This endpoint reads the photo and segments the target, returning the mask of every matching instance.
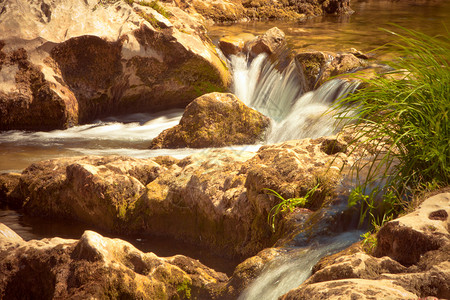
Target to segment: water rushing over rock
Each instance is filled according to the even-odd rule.
[[[325,242],[319,242],[311,247],[292,250],[268,263],[258,278],[240,295],[239,300],[267,300],[276,299],[290,290],[297,287],[311,275],[312,269],[321,257],[337,252],[347,247],[351,244],[359,240],[360,231],[345,232]]]
[[[277,63],[268,58],[266,54],[261,54],[250,62],[244,55],[232,56],[230,62],[232,67],[234,83],[233,88],[235,93],[243,102],[270,117],[273,121],[271,130],[265,142],[272,143],[308,137],[314,138],[334,134],[336,130],[336,126],[333,116],[327,113],[332,103],[338,99],[355,90],[358,86],[359,82],[338,79],[330,80],[314,91],[308,91],[302,69],[298,69],[296,65],[292,60],[281,72],[277,67]]]

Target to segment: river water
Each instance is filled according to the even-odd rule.
[[[384,28],[398,30],[391,23],[395,23],[410,29],[419,30],[431,35],[446,34],[446,28],[450,28],[450,1],[403,0],[399,1],[369,0],[352,2],[352,7],[356,12],[349,16],[326,16],[298,22],[286,21],[256,22],[208,27],[212,41],[216,43],[221,36],[243,33],[261,34],[276,25],[286,33],[288,44],[292,49],[305,50],[323,50],[338,51],[355,48],[364,52],[370,51],[392,40],[392,34],[379,29]],[[143,158],[166,155],[182,158],[201,149],[148,150],[149,142],[163,130],[177,124],[183,114],[179,109],[156,114],[145,112],[138,114],[112,117],[64,130],[45,132],[8,131],[0,133],[0,172],[19,172],[33,162],[58,157],[84,155],[102,155],[117,154]],[[333,81],[324,85],[314,92],[305,94],[296,82],[292,70],[288,68],[283,72],[275,70],[262,55],[249,64],[244,58],[235,58],[230,61],[235,81],[234,91],[246,104],[259,110],[274,119],[265,143],[274,143],[296,138],[313,137],[331,134],[336,130],[329,117],[323,118],[322,114],[334,99],[353,90],[356,86],[345,82]],[[335,241],[320,242],[321,247],[306,248],[284,259],[283,263],[273,263],[273,266],[283,266],[281,270],[272,269],[243,294],[242,299],[271,299],[285,290],[299,284],[308,276],[313,263],[321,256],[339,249],[356,239],[360,233],[350,233]],[[69,238],[78,238],[86,227],[78,224],[62,224],[31,219],[11,210],[0,210],[0,221],[10,226],[26,239],[59,236]],[[185,254],[199,259],[210,266],[230,274],[237,262],[212,256],[200,249],[168,239],[149,238],[148,242],[132,238],[133,243],[144,251],[153,251],[159,255]],[[261,296],[261,286],[280,285],[280,289],[270,288],[270,297]],[[261,145],[229,147],[237,150],[256,151]],[[390,54],[374,51],[379,58],[389,58]]]

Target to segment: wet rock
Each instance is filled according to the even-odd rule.
[[[0,238],[0,292],[1,298],[10,299],[75,299],[99,298],[156,299],[184,299],[195,298],[212,299],[215,290],[228,279],[225,274],[219,273],[188,257],[180,256],[161,258],[152,253],[143,253],[127,242],[119,239],[106,238],[97,233],[90,231],[86,231],[79,241],[56,238],[30,241],[11,244],[11,239]],[[182,269],[190,269],[188,273]]]
[[[367,65],[367,63],[354,55],[350,53],[346,53],[338,54],[329,52],[317,51],[312,52],[306,52],[298,53],[295,58],[295,62],[298,68],[303,71],[307,87],[311,90],[313,90],[325,82],[331,77],[341,74],[350,72]]]
[[[48,130],[68,127],[109,115],[146,111],[151,112],[178,107],[184,107],[195,98],[207,92],[226,90],[231,80],[230,74],[217,55],[202,23],[202,19],[189,15],[178,8],[160,3],[156,8],[135,3],[130,5],[127,1],[110,1],[102,2],[77,0],[70,3],[60,0],[48,4],[41,0],[32,2],[27,0],[11,1],[0,3],[0,32],[5,33],[0,40],[0,76],[5,80],[0,89],[0,130],[18,129],[29,130]]]
[[[255,39],[255,35],[243,33],[236,36],[226,36],[221,38],[218,45],[223,54],[228,57],[231,55],[236,55],[244,51],[244,47],[246,43],[250,41]]]
[[[196,148],[219,147],[244,144],[254,144],[263,138],[264,131],[270,123],[269,119],[260,113],[248,107],[235,96],[232,94],[210,93],[202,96],[196,99],[187,106],[181,119],[179,124],[171,128],[164,131],[153,140],[150,148],[154,149],[163,148],[178,148],[187,147]]]

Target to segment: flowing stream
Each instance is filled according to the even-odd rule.
[[[299,22],[274,21],[215,26],[209,28],[211,38],[215,43],[222,36],[243,33],[261,34],[275,25],[286,33],[288,44],[292,49],[308,49],[338,51],[354,48],[364,51],[370,51],[390,41],[392,37],[391,33],[380,31],[379,27],[395,29],[389,22],[430,34],[446,34],[445,27],[450,28],[450,1],[409,1],[359,0],[351,3],[355,13],[349,16],[327,16]],[[178,124],[183,112],[176,110],[153,114],[145,113],[107,118],[93,123],[74,127],[69,129],[46,132],[9,131],[0,133],[0,172],[19,172],[34,162],[51,158],[82,155],[102,155],[117,154],[143,158],[165,155],[181,158],[203,149],[148,150],[149,141],[165,129]],[[325,113],[335,99],[352,91],[358,86],[354,83],[338,80],[329,81],[316,90],[306,93],[301,83],[302,79],[291,61],[281,72],[265,55],[260,55],[250,62],[245,57],[235,56],[230,61],[234,79],[233,92],[248,105],[272,118],[272,125],[265,142],[272,143],[307,137],[316,137],[333,134],[336,130],[333,118]],[[266,266],[262,275],[241,295],[240,299],[274,299],[303,282],[310,274],[312,266],[323,256],[344,248],[359,238],[360,232],[352,231],[332,237],[316,240],[313,245],[294,249]],[[5,223],[27,239],[55,236],[78,239],[85,228],[71,223],[66,225],[27,218],[18,212],[0,209],[0,221]],[[200,259],[203,263],[230,274],[237,261],[223,261],[217,257],[213,257],[172,240],[149,239],[148,243],[139,239],[132,239],[133,243],[144,251],[152,251],[159,255],[185,254]],[[262,145],[246,145],[229,148],[255,152]],[[156,249],[159,242],[162,249]],[[390,58],[388,54],[384,54],[384,58]]]

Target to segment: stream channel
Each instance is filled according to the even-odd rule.
[[[370,51],[392,40],[392,34],[379,29],[383,28],[399,31],[392,23],[432,35],[447,34],[446,28],[450,28],[450,1],[396,1],[369,0],[365,1],[352,1],[351,6],[356,12],[348,16],[325,16],[299,22],[288,21],[253,22],[227,25],[216,25],[208,28],[209,35],[216,45],[221,36],[243,33],[258,35],[275,26],[284,31],[291,49],[341,51],[355,48],[363,52]],[[148,150],[150,140],[166,129],[178,124],[182,114],[180,109],[154,114],[145,113],[111,117],[68,129],[45,132],[8,131],[0,133],[0,172],[19,172],[32,163],[41,160],[60,157],[86,155],[126,155],[138,158],[145,158],[166,155],[182,158],[195,152],[209,150],[201,149]],[[312,138],[333,134],[336,130],[332,117],[322,115],[335,99],[355,89],[357,85],[335,79],[306,94],[298,83],[297,73],[293,71],[294,64],[288,65],[283,73],[278,72],[263,54],[254,59],[251,64],[241,57],[233,57],[229,63],[233,72],[234,82],[233,92],[248,105],[271,117],[273,124],[265,143],[273,143],[308,137]],[[312,246],[292,249],[288,255],[269,263],[262,275],[241,295],[240,299],[274,299],[303,282],[310,274],[311,269],[322,256],[338,251],[358,240],[361,232],[353,229],[331,238],[318,238]],[[57,236],[78,239],[85,229],[96,229],[85,225],[32,218],[22,215],[20,211],[15,211],[4,208],[0,210],[0,221],[13,229],[26,240]],[[120,237],[131,242],[142,251],[151,251],[160,256],[182,254],[198,259],[208,266],[231,275],[239,261],[215,256],[205,249],[163,237]],[[247,145],[228,148],[240,151],[257,151],[261,145]],[[388,59],[394,57],[389,53],[377,53],[378,58]],[[114,238],[111,234],[99,232]]]

